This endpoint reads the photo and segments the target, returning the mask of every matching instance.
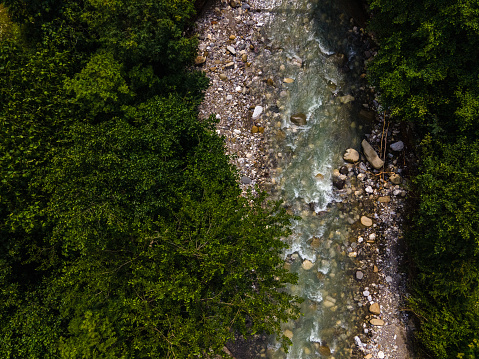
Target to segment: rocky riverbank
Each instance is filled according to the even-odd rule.
[[[351,226],[353,234],[346,246],[347,256],[355,261],[356,269],[350,274],[359,289],[355,297],[358,312],[363,319],[355,335],[356,349],[353,353],[353,357],[378,358],[412,358],[408,348],[409,328],[405,300],[407,294],[405,289],[404,248],[401,228],[407,190],[407,176],[408,150],[399,125],[390,123],[377,113],[378,105],[374,100],[363,104],[364,110],[363,115],[369,120],[371,128],[365,136],[365,140],[372,146],[349,151],[344,166],[335,170],[331,175],[339,208]],[[274,185],[268,141],[277,136],[274,119],[280,117],[280,108],[264,106],[268,102],[274,102],[266,88],[278,86],[281,95],[281,87],[294,80],[285,76],[280,82],[264,76],[259,58],[264,51],[274,51],[262,35],[262,28],[269,16],[261,0],[223,0],[210,3],[196,22],[200,41],[196,65],[210,78],[211,84],[205,95],[205,99],[200,109],[200,117],[204,118],[213,113],[219,120],[216,131],[225,138],[227,151],[234,156],[232,160],[240,172],[240,184],[244,190],[258,185],[268,191]],[[248,350],[244,344],[241,348],[236,347],[233,353],[237,359],[267,355],[266,349]],[[359,36],[363,32],[352,24],[351,33]],[[374,152],[380,153],[375,159],[365,157]],[[364,57],[371,57],[375,52],[368,49]]]

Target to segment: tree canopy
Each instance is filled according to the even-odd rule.
[[[414,209],[409,217],[411,223],[407,234],[411,258],[414,263],[415,274],[410,303],[421,324],[418,336],[428,356],[440,358],[476,358],[479,354],[479,222],[479,206],[477,184],[479,173],[478,153],[479,145],[479,67],[477,61],[479,45],[479,4],[477,0],[411,1],[371,0],[370,5],[373,12],[370,29],[375,34],[380,47],[378,54],[369,66],[370,80],[377,88],[384,106],[396,120],[415,122],[420,144],[417,150],[421,157],[419,169],[412,183]]]
[[[278,333],[280,323],[298,316],[297,299],[281,289],[297,278],[284,269],[279,255],[286,245],[280,238],[289,234],[290,217],[279,204],[269,202],[265,194],[241,196],[236,173],[224,151],[224,139],[215,134],[215,116],[199,121],[197,109],[208,82],[204,74],[187,69],[196,53],[196,37],[187,35],[194,11],[192,0],[131,1],[127,0],[43,1],[4,0],[4,4],[18,29],[1,38],[0,55],[0,233],[0,357],[7,358],[100,358],[203,357],[222,353],[223,345],[237,334]]]

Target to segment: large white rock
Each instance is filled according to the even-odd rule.
[[[261,115],[263,111],[263,107],[261,106],[256,106],[253,113],[252,118],[253,119],[257,119]]]
[[[237,54],[236,53],[236,50],[231,46],[227,46],[227,50],[233,55]]]

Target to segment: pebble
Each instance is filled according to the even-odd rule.
[[[362,280],[364,276],[363,272],[359,271],[357,271],[356,274],[356,279],[361,280]]]
[[[368,227],[372,226],[373,222],[371,221],[373,220],[365,216],[362,216],[361,219],[361,224],[367,227]]]
[[[383,359],[385,356],[384,352],[380,351],[378,353],[378,357],[379,359]]]
[[[232,55],[236,55],[236,50],[231,46],[227,46],[227,49]]]

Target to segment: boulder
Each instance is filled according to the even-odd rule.
[[[284,333],[284,335],[290,339],[293,337],[293,332],[290,330],[285,330]]]
[[[302,113],[298,113],[291,116],[290,119],[292,123],[298,126],[301,126],[306,125],[307,121],[306,120],[306,115]]]
[[[376,169],[380,169],[384,164],[384,161],[380,159],[378,155],[371,145],[365,140],[362,141],[362,146],[364,154],[369,163]]]
[[[380,307],[378,303],[374,303],[369,306],[369,311],[373,314],[378,315],[382,312],[380,312]]]
[[[343,156],[343,158],[346,162],[353,163],[358,162],[360,157],[358,152],[354,149],[351,148],[347,149]]]

